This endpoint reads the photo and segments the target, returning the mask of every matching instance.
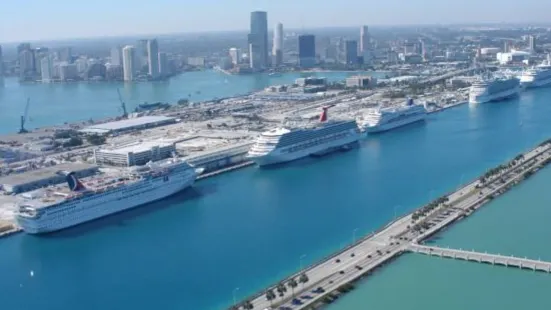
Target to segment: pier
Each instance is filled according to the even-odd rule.
[[[413,252],[491,264],[515,267],[551,273],[551,262],[539,261],[514,257],[424,246],[419,244],[444,228],[468,216],[491,200],[505,192],[543,167],[551,161],[551,139],[512,160],[489,171],[481,177],[468,183],[413,212],[395,220],[379,230],[360,239],[344,249],[268,287],[239,303],[234,304],[230,309],[262,309],[314,309],[333,300],[334,295],[350,289],[350,284],[369,275],[375,270],[405,252]]]
[[[431,256],[435,256],[475,262],[508,267],[516,267],[522,269],[551,273],[551,262],[511,256],[506,256],[498,254],[481,253],[479,252],[453,249],[430,246],[415,244],[413,244],[407,249],[412,252]]]

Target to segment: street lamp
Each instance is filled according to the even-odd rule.
[[[233,306],[236,306],[236,293],[239,289],[239,287],[235,287],[237,288],[234,288],[232,292],[233,300]]]
[[[306,254],[302,254],[304,255],[301,255],[299,259],[300,263],[300,270],[302,273],[303,267],[303,260],[306,256]]]
[[[358,230],[358,228],[355,228],[353,231],[353,235],[352,244],[354,244],[356,239],[356,233]]]
[[[394,205],[394,220],[398,219],[397,218],[397,209],[402,207],[400,205],[396,205],[395,207]]]

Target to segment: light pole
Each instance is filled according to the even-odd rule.
[[[432,200],[432,196],[433,196],[434,189],[431,189],[429,192],[429,204]]]
[[[306,254],[302,254],[304,255],[301,255],[299,259],[300,263],[300,272],[302,272],[303,268],[303,260],[306,256]]]
[[[353,231],[353,235],[352,244],[355,244],[356,237],[356,233],[358,230],[358,228],[355,228]]]
[[[235,287],[237,288],[234,288],[232,292],[233,300],[233,306],[236,306],[236,293],[239,289],[239,287]]]
[[[394,220],[398,219],[397,218],[397,209],[402,207],[400,205],[396,205],[395,207],[394,205]]]

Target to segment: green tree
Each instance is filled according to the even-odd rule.
[[[292,278],[287,282],[287,286],[291,288],[292,292],[292,296],[294,297],[294,290],[298,285],[297,281],[293,278]]]
[[[307,275],[305,274],[307,273],[302,273],[299,277],[299,282],[303,285],[309,281],[309,279]]]
[[[254,306],[251,301],[248,301],[248,300],[243,303],[243,308],[246,310],[250,310],[254,308]]]
[[[276,295],[272,289],[268,289],[270,290],[267,290],[265,296],[266,294],[266,298],[270,303],[271,306],[273,300],[276,298]]]
[[[104,144],[106,140],[105,136],[96,134],[94,134],[86,137],[87,142],[93,145],[99,145]]]

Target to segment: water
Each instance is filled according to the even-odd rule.
[[[239,76],[230,76],[214,71],[205,71],[201,72],[190,72],[179,75],[166,82],[150,83],[85,83],[63,84],[30,84],[20,85],[15,77],[6,79],[4,87],[0,87],[0,133],[16,132],[19,128],[19,120],[24,111],[27,98],[31,99],[28,128],[34,128],[44,126],[62,124],[67,121],[79,121],[109,117],[122,114],[117,92],[118,87],[130,112],[142,102],[165,102],[174,103],[183,98],[192,101],[202,101],[248,93],[254,90],[260,90],[270,85],[285,84],[293,83],[296,78],[307,76],[325,76],[330,81],[339,81],[351,75],[357,75],[357,72],[299,73],[287,73],[280,76],[270,76],[266,74],[262,74]],[[379,77],[382,73],[368,73]]]
[[[418,124],[368,138],[359,149],[316,160],[298,162],[276,169],[249,168],[199,182],[193,190],[168,200],[61,233],[43,237],[20,235],[0,240],[0,292],[5,309],[95,309],[107,305],[112,308],[137,309],[218,309],[231,304],[233,288],[239,287],[238,299],[254,292],[299,268],[301,254],[306,254],[305,265],[351,242],[354,229],[359,228],[358,233],[368,233],[390,220],[395,212],[404,213],[478,175],[483,171],[504,161],[551,136],[551,124],[548,120],[551,108],[546,99],[551,94],[551,90],[536,90],[512,101],[471,107],[466,105],[430,116],[425,124]],[[470,278],[475,283],[483,274]],[[426,279],[417,277],[421,287]],[[404,281],[412,281],[406,274]]]

